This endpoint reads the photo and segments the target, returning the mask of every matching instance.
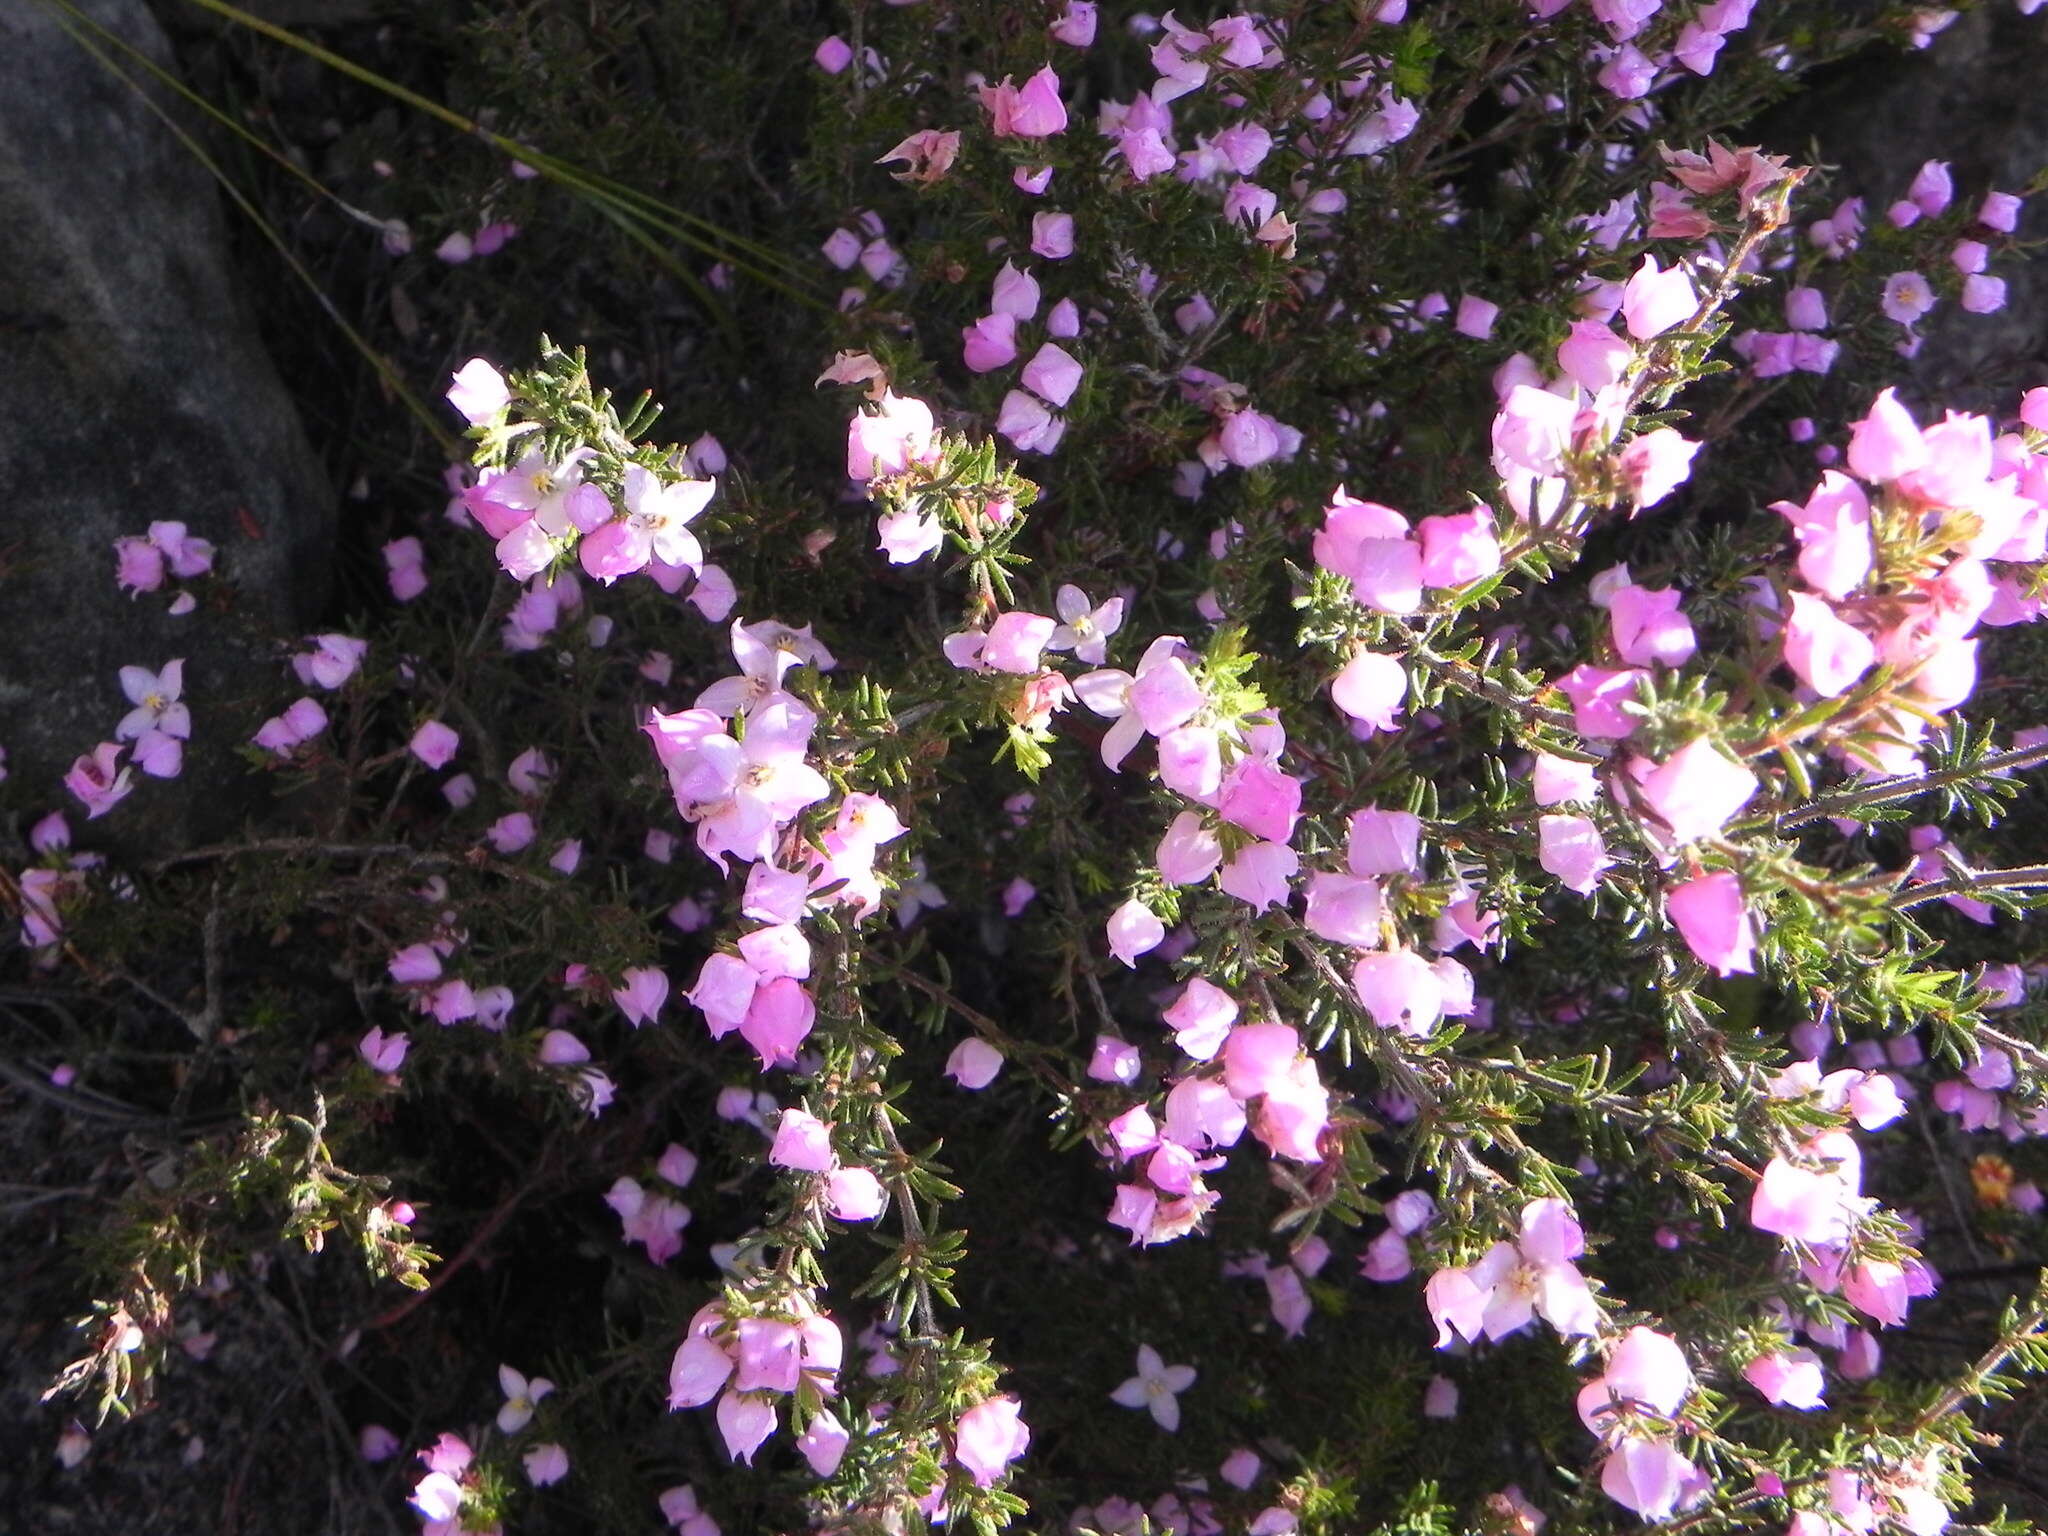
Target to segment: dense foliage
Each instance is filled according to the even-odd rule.
[[[414,169],[338,144],[356,266],[452,378],[436,433],[468,427],[445,493],[394,490],[381,590],[232,698],[183,698],[176,626],[227,621],[235,571],[221,531],[143,517],[115,555],[122,599],[162,605],[166,631],[64,786],[6,782],[35,852],[5,879],[23,935],[9,996],[51,1114],[140,1105],[163,1146],[114,1199],[67,1215],[90,1312],[59,1390],[86,1425],[176,1393],[299,1247],[375,1276],[307,1321],[338,1377],[327,1423],[433,1531],[998,1528],[1211,1531],[1935,1530],[2000,1516],[1971,1481],[2012,1378],[2048,1363],[2038,1274],[2044,1005],[2031,910],[2048,881],[2028,771],[2048,760],[2037,636],[2048,542],[2048,389],[2012,379],[1995,418],[1916,398],[1904,369],[1931,326],[1996,325],[2027,189],[1956,186],[1933,143],[1880,207],[1747,140],[1754,116],[1835,59],[1926,40],[1942,16],[1807,3],[1306,3],[1202,19],[1090,5],[663,6],[608,22],[532,5],[438,40],[463,62],[439,87],[478,142]],[[88,851],[130,798],[167,793],[195,733],[235,734],[264,797],[242,839],[113,860]]]

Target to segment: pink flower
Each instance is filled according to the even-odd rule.
[[[751,1465],[758,1448],[776,1431],[777,1415],[773,1401],[763,1393],[742,1393],[736,1390],[727,1390],[720,1398],[715,1414],[717,1424],[731,1459]]]
[[[1491,439],[1495,469],[1506,479],[1515,468],[1544,479],[1562,475],[1579,407],[1574,399],[1525,384],[1517,384],[1508,392],[1493,423]]]
[[[1038,671],[1040,654],[1057,629],[1057,622],[1053,618],[1022,611],[1012,611],[999,615],[990,628],[980,657],[984,664],[997,670],[1019,675],[1028,675]]]
[[[1073,215],[1063,212],[1045,211],[1033,215],[1030,249],[1036,254],[1049,260],[1060,260],[1072,255],[1075,247]],[[1057,399],[1054,404],[1064,404]]]
[[[1056,343],[1048,342],[1041,346],[1024,368],[1021,375],[1023,384],[1054,407],[1064,407],[1072,397],[1084,375],[1083,366]]]
[[[851,1438],[850,1433],[830,1410],[822,1410],[814,1415],[797,1441],[797,1447],[816,1476],[828,1479],[836,1472]]]
[[[1799,679],[1821,697],[1837,697],[1852,688],[1876,661],[1876,646],[1869,636],[1840,618],[1824,599],[1798,592],[1790,593],[1791,612],[1783,631],[1786,660]]]
[[[386,543],[381,550],[387,569],[387,579],[394,599],[401,602],[411,601],[425,591],[428,583],[422,546],[418,538],[408,536]]]
[[[813,60],[820,69],[830,75],[837,75],[843,72],[853,60],[853,50],[845,40],[835,35],[828,35],[817,46],[813,53]]]
[[[409,1044],[409,1037],[401,1032],[388,1035],[379,1027],[372,1027],[358,1042],[358,1052],[374,1071],[387,1074],[397,1073],[406,1057]]]
[[[1423,518],[1415,530],[1421,544],[1421,583],[1430,587],[1457,587],[1494,575],[1501,567],[1501,554],[1490,509],[1478,507],[1469,513]]]
[[[1318,871],[1309,882],[1304,925],[1319,937],[1360,948],[1377,947],[1383,940],[1381,925],[1387,912],[1380,883],[1372,878]]]
[[[1657,505],[1689,478],[1692,462],[1702,444],[1684,437],[1673,428],[1659,427],[1630,440],[1618,456],[1616,464],[1635,510],[1640,511]]]
[[[506,410],[511,398],[508,386],[498,371],[482,358],[473,358],[454,374],[446,396],[452,406],[473,426],[486,425]]]
[[[1223,865],[1218,883],[1224,891],[1260,911],[1271,905],[1285,905],[1289,898],[1289,886],[1299,869],[1299,856],[1291,847],[1277,841],[1254,842],[1243,848]]]
[[[90,754],[78,757],[64,776],[65,788],[86,806],[88,819],[97,819],[130,793],[133,787],[132,770],[118,763],[123,748],[115,742],[100,742]]]
[[[429,720],[418,728],[409,742],[409,751],[422,763],[430,769],[439,770],[453,758],[460,745],[460,734],[439,720]]]
[[[1195,1061],[1208,1061],[1222,1048],[1239,1013],[1238,1005],[1228,993],[1199,977],[1191,979],[1179,997],[1163,1014],[1164,1020],[1175,1033],[1176,1043]]]
[[[949,1055],[944,1072],[963,1089],[977,1091],[989,1085],[1001,1071],[1006,1059],[999,1049],[977,1037],[970,1037],[961,1041]]]
[[[528,1378],[511,1366],[502,1363],[498,1369],[498,1378],[505,1401],[497,1413],[496,1422],[501,1433],[509,1435],[520,1433],[531,1421],[537,1404],[555,1391],[555,1383],[545,1378]]]
[[[1053,415],[1045,403],[1027,391],[1014,389],[1005,394],[994,428],[1017,452],[1053,452],[1064,434],[1065,422]]]
[[[964,363],[972,372],[984,373],[1008,366],[1017,356],[1016,330],[1017,318],[1014,314],[998,312],[981,317],[973,326],[962,330]]]
[[[1778,1156],[1769,1162],[1751,1197],[1750,1220],[1757,1229],[1813,1246],[1831,1246],[1846,1242],[1859,1207],[1861,1157],[1853,1139],[1840,1131],[1825,1133],[1811,1140],[1806,1149],[1820,1169],[1805,1167]]]
[[[1582,735],[1598,739],[1622,739],[1632,734],[1639,722],[1637,717],[1625,712],[1622,705],[1635,702],[1637,681],[1648,675],[1639,669],[1606,669],[1583,664],[1558,679],[1556,685],[1572,703],[1575,729]]]
[[[1603,389],[1619,380],[1635,356],[1635,349],[1600,320],[1582,320],[1573,323],[1568,339],[1557,347],[1557,363],[1566,375],[1589,393]]]
[[[165,562],[163,552],[147,539],[134,536],[123,536],[114,542],[117,558],[116,578],[118,587],[133,594],[159,590],[165,582]]]
[[[887,1205],[887,1194],[879,1178],[867,1168],[846,1167],[832,1170],[826,1179],[826,1205],[834,1218],[846,1222],[870,1221],[879,1216]]]
[[[330,690],[338,688],[355,673],[368,649],[368,642],[337,633],[313,637],[314,650],[295,655],[292,659],[294,669],[303,684]]]
[[[1772,1404],[1801,1410],[1823,1409],[1824,1374],[1818,1356],[1810,1349],[1796,1348],[1776,1351],[1756,1357],[1743,1367],[1742,1376]]]
[[[1419,818],[1406,811],[1382,811],[1375,805],[1353,813],[1348,822],[1347,849],[1347,867],[1355,877],[1417,872],[1419,868],[1418,854],[1421,825]]]
[[[1850,470],[1863,480],[1886,483],[1919,468],[1929,457],[1919,428],[1890,387],[1876,395],[1868,417],[1853,424],[1847,459]]]
[[[1861,485],[1838,472],[1828,470],[1804,506],[1789,502],[1774,502],[1771,508],[1787,518],[1802,549],[1797,564],[1802,578],[1821,593],[1840,600],[1862,582],[1873,561],[1869,501]],[[1919,447],[1919,432],[1908,424],[1914,449]],[[1852,461],[1858,452],[1852,439]]]
[[[1614,1447],[1601,1468],[1601,1488],[1609,1497],[1650,1521],[1661,1520],[1708,1490],[1696,1467],[1668,1441],[1623,1437]]]
[[[1707,737],[1698,737],[1639,778],[1642,798],[1669,829],[1672,842],[1682,844],[1716,834],[1754,795],[1759,785],[1754,773],[1722,754]]]
[[[1499,306],[1476,295],[1467,294],[1460,299],[1453,322],[1453,327],[1458,333],[1474,339],[1487,339],[1491,337]]]
[[[1986,228],[2001,233],[2012,234],[2016,228],[2018,215],[2023,199],[2018,195],[1993,191],[1986,195],[1978,210],[1977,222]]]
[[[426,1521],[452,1528],[460,1513],[464,1494],[462,1486],[453,1476],[436,1470],[425,1475],[415,1486],[408,1500]]]
[[[134,707],[119,722],[114,733],[117,741],[135,740],[151,730],[182,740],[190,737],[190,717],[188,707],[181,702],[183,659],[173,659],[165,664],[159,673],[152,673],[145,668],[131,665],[119,669],[119,679],[125,696]]]
[[[1023,87],[1012,89],[1007,78],[997,87],[981,87],[978,93],[991,115],[991,130],[998,136],[1041,138],[1060,133],[1068,126],[1068,115],[1060,96],[1060,80],[1051,66],[1047,65],[1030,77]]]
[[[1636,272],[1628,279],[1623,292],[1622,311],[1629,334],[1639,340],[1651,339],[1689,319],[1698,306],[1698,297],[1690,278],[1682,268],[1659,269],[1654,257],[1646,254]]]
[[[1630,1329],[1612,1351],[1603,1375],[1586,1385],[1577,1396],[1577,1411],[1590,1432],[1600,1434],[1619,1403],[1666,1418],[1674,1417],[1694,1388],[1694,1377],[1681,1346],[1674,1338],[1640,1326]]]
[[[1192,1386],[1197,1376],[1195,1368],[1186,1364],[1168,1366],[1156,1349],[1148,1344],[1140,1344],[1136,1355],[1137,1374],[1123,1382],[1110,1396],[1121,1407],[1147,1409],[1158,1427],[1169,1432],[1177,1432],[1180,1422],[1178,1395]]]
[[[549,1486],[560,1481],[568,1475],[569,1459],[565,1450],[559,1443],[547,1442],[536,1446],[522,1455],[522,1465],[531,1485],[535,1487]]]
[[[1425,1288],[1425,1301],[1438,1330],[1437,1348],[1449,1347],[1455,1334],[1475,1343],[1482,1337],[1497,1340],[1521,1329],[1539,1314],[1565,1336],[1591,1336],[1598,1332],[1601,1314],[1586,1282],[1572,1262],[1584,1253],[1583,1233],[1567,1203],[1549,1197],[1524,1205],[1517,1241],[1496,1243],[1478,1262],[1463,1269],[1448,1268],[1433,1274]]]
[[[1351,981],[1361,1003],[1379,1027],[1418,1036],[1428,1036],[1442,1017],[1444,999],[1443,980],[1431,965],[1412,950],[1405,947],[1363,956],[1354,967]]]
[[[776,1166],[799,1171],[827,1172],[836,1166],[837,1160],[831,1145],[830,1127],[802,1109],[791,1108],[783,1111],[769,1156],[769,1161]]]
[[[1073,47],[1086,49],[1095,41],[1097,26],[1097,7],[1093,0],[1068,0],[1062,12],[1049,28],[1050,34],[1057,40]]]
[[[910,134],[875,163],[884,164],[901,161],[908,167],[903,171],[890,173],[897,180],[923,185],[932,185],[946,177],[957,157],[961,139],[960,133],[928,129]]]
[[[963,1414],[955,1427],[953,1460],[971,1475],[978,1487],[989,1487],[1001,1476],[1008,1464],[1023,1455],[1030,1443],[1030,1430],[1021,1418],[1021,1405],[1016,1397],[1007,1395],[988,1399]]]
[[[1216,871],[1222,860],[1220,840],[1216,831],[1196,812],[1186,811],[1177,816],[1156,848],[1155,859],[1162,879],[1173,885],[1188,885],[1200,883]]]
[[[850,478],[864,483],[905,472],[912,463],[931,463],[937,459],[935,422],[930,407],[917,399],[898,396],[885,390],[876,412],[855,414],[849,425],[847,469]]]
[[[1902,325],[1912,325],[1925,316],[1934,306],[1936,298],[1926,279],[1917,272],[1906,271],[1892,274],[1885,282],[1879,307],[1889,318]]]
[[[1698,645],[1691,624],[1679,610],[1680,594],[1676,589],[1650,589],[1630,584],[1612,593],[1608,605],[1616,650],[1630,665],[1647,667],[1655,663],[1680,668],[1693,657]]]
[[[1299,815],[1302,793],[1300,783],[1263,757],[1242,756],[1221,781],[1218,809],[1223,818],[1263,839],[1282,843],[1290,837]]]
[[[1735,874],[1723,871],[1700,876],[1673,886],[1666,895],[1667,912],[1680,935],[1696,958],[1722,976],[1751,973],[1754,940],[1739,879]]]
[[[666,1002],[670,989],[670,981],[665,971],[656,967],[636,967],[625,970],[623,978],[624,985],[613,990],[612,995],[619,1008],[636,1028],[655,1020]]]
[[[1356,653],[1331,682],[1331,700],[1348,716],[1375,731],[1390,732],[1400,729],[1399,720],[1408,692],[1407,672],[1396,657],[1362,650]]]
[[[1596,823],[1587,817],[1568,815],[1544,815],[1539,820],[1539,862],[1546,871],[1556,876],[1566,888],[1587,896],[1596,888],[1603,873],[1613,862],[1607,855],[1604,841]]]

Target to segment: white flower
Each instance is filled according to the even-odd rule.
[[[1045,646],[1048,651],[1073,650],[1080,660],[1099,667],[1105,662],[1107,640],[1120,629],[1124,616],[1125,602],[1121,596],[1113,596],[1099,606],[1092,607],[1086,593],[1072,585],[1062,585],[1056,595],[1056,606],[1061,623]]]
[[[158,674],[139,666],[130,665],[119,668],[119,677],[125,696],[134,707],[121,721],[115,731],[117,740],[134,740],[153,730],[177,739],[189,739],[190,718],[187,706],[181,702],[183,659],[175,659],[166,663]]]
[[[535,1404],[554,1391],[554,1384],[546,1378],[527,1378],[510,1366],[501,1364],[498,1372],[500,1384],[506,1400],[497,1415],[497,1425],[502,1434],[514,1434],[526,1427],[533,1417]]]
[[[1148,1344],[1140,1344],[1136,1359],[1138,1374],[1124,1382],[1111,1394],[1113,1401],[1127,1408],[1147,1408],[1159,1427],[1169,1432],[1176,1431],[1181,1420],[1177,1394],[1188,1389],[1196,1379],[1196,1370],[1188,1365],[1167,1366],[1157,1351]]]

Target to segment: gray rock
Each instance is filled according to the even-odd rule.
[[[0,792],[23,815],[63,806],[78,828],[83,814],[59,782],[73,759],[111,736],[126,707],[116,670],[183,657],[194,730],[181,780],[140,779],[131,796],[92,828],[94,844],[160,849],[227,831],[245,811],[252,783],[233,756],[287,680],[274,663],[274,639],[309,624],[323,604],[335,521],[333,494],[239,294],[214,180],[151,107],[176,101],[159,87],[148,100],[68,36],[53,9],[34,3],[0,6],[0,337],[8,362],[0,372],[0,739],[11,776]],[[161,519],[178,520],[219,548],[215,571],[227,577],[189,617],[167,616],[168,591],[131,598],[116,589],[114,541]],[[142,0],[77,0],[85,14],[164,66],[171,51]]]
[[[1767,147],[1803,158],[1817,142],[1823,159],[1840,167],[1843,193],[1864,195],[1873,220],[1900,197],[1923,160],[1949,161],[1959,201],[1972,207],[1986,189],[2021,193],[2048,165],[2048,14],[2023,17],[2008,0],[1998,0],[1962,16],[1922,50],[1891,54],[1872,52],[1840,68],[1832,78],[1771,115],[1761,133]],[[1927,340],[1911,372],[1923,398],[1956,408],[2011,412],[2018,390],[2048,382],[2048,261],[2003,262],[1996,270],[2008,280],[2008,306],[1993,317],[1968,315],[1949,303],[1926,328]],[[2033,241],[2048,238],[2048,197],[2036,197],[2024,208],[2019,236]]]

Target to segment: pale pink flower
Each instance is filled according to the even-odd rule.
[[[1624,288],[1622,311],[1629,334],[1639,340],[1647,340],[1660,335],[1690,318],[1698,306],[1698,297],[1690,278],[1682,268],[1660,269],[1654,257],[1647,254]]]
[[[1783,630],[1786,661],[1801,681],[1822,697],[1837,697],[1851,689],[1876,662],[1876,645],[1868,635],[1842,619],[1824,599],[1800,592],[1790,593],[1791,612]]]
[[[869,1221],[878,1217],[887,1205],[887,1194],[879,1178],[868,1169],[859,1167],[842,1167],[829,1172],[826,1182],[826,1206],[835,1219],[847,1222]]]
[[[1443,981],[1430,964],[1412,950],[1404,947],[1363,956],[1354,967],[1351,981],[1360,1001],[1378,1026],[1421,1037],[1432,1032],[1443,1015],[1444,994]]]
[[[1674,843],[1686,843],[1717,834],[1729,819],[1753,798],[1759,786],[1754,774],[1722,753],[1708,737],[1698,737],[1638,778],[1641,798],[1664,823]]]
[[[1667,427],[1660,427],[1630,439],[1615,461],[1636,512],[1655,506],[1689,478],[1692,462],[1702,445]]]
[[[495,1419],[500,1432],[509,1435],[518,1433],[531,1422],[536,1404],[556,1390],[553,1382],[542,1377],[528,1378],[506,1363],[498,1367],[498,1377],[504,1400]]]
[[[1539,820],[1539,861],[1542,868],[1554,875],[1569,889],[1588,896],[1598,885],[1602,874],[1612,864],[1597,824],[1587,817],[1570,815],[1544,815]]]
[[[1195,1368],[1185,1364],[1168,1366],[1155,1348],[1141,1343],[1136,1356],[1137,1374],[1123,1382],[1111,1395],[1112,1401],[1123,1407],[1147,1409],[1158,1427],[1169,1432],[1177,1431],[1180,1421],[1178,1395],[1192,1386],[1197,1376]]]
[[[484,426],[505,411],[510,401],[510,391],[501,374],[483,358],[473,358],[454,374],[446,396],[452,406],[473,426]]]
[[[953,1460],[970,1474],[977,1486],[988,1487],[1001,1477],[1008,1464],[1023,1455],[1030,1443],[1030,1432],[1020,1416],[1021,1405],[1014,1395],[989,1398],[963,1414],[955,1427]]]
[[[1097,27],[1097,7],[1093,0],[1068,0],[1061,13],[1049,28],[1050,34],[1057,40],[1071,46],[1084,49],[1091,46],[1095,40]]]
[[[943,1072],[962,1088],[972,1091],[985,1088],[1001,1071],[1006,1059],[999,1049],[976,1036],[961,1040],[949,1055]]]
[[[1823,1409],[1824,1375],[1819,1357],[1810,1349],[1791,1348],[1760,1355],[1743,1367],[1742,1377],[1771,1403],[1800,1410]]]
[[[1596,1335],[1602,1315],[1587,1284],[1572,1262],[1584,1253],[1583,1233],[1569,1206],[1563,1200],[1548,1198],[1530,1202],[1523,1208],[1518,1239],[1497,1243],[1472,1266],[1439,1270],[1425,1286],[1425,1299],[1438,1331],[1438,1348],[1449,1347],[1454,1335],[1476,1343],[1482,1336],[1495,1341],[1526,1326],[1539,1314],[1567,1337]]]
[[[1679,610],[1681,595],[1676,589],[1651,589],[1629,584],[1614,591],[1608,603],[1615,647],[1625,662],[1642,667],[1658,664],[1673,667],[1683,667],[1696,652],[1697,644],[1692,625]]]
[[[1601,1488],[1612,1499],[1651,1521],[1661,1520],[1709,1490],[1695,1466],[1669,1441],[1625,1436],[1612,1449],[1601,1468]]]
[[[445,766],[457,752],[461,739],[459,733],[439,720],[428,720],[416,730],[409,742],[409,749],[413,756],[430,769],[437,770]]]
[[[1491,510],[1477,506],[1470,513],[1422,518],[1415,531],[1421,545],[1420,575],[1423,585],[1430,587],[1457,587],[1489,577],[1500,570],[1501,554]]]
[[[951,169],[958,155],[962,135],[957,132],[926,129],[911,134],[877,160],[876,164],[904,163],[907,169],[890,173],[896,179],[918,185],[931,185],[943,179]]]
[[[79,756],[64,776],[65,788],[87,807],[87,819],[97,819],[130,793],[133,787],[132,769],[118,763],[123,748],[115,742],[100,742],[90,754]]]
[[[569,1474],[569,1460],[566,1450],[558,1443],[548,1442],[536,1446],[523,1454],[522,1465],[531,1485],[535,1487],[545,1487],[561,1481]]]
[[[1873,561],[1869,501],[1861,485],[1838,472],[1828,470],[1804,506],[1784,501],[1773,503],[1771,508],[1787,518],[1802,549],[1797,564],[1802,578],[1820,592],[1839,600],[1861,583]],[[1919,433],[1908,424],[1913,445],[1919,448]]]
[[[1088,596],[1079,588],[1067,583],[1056,592],[1056,611],[1061,621],[1043,647],[1050,651],[1072,651],[1078,659],[1096,667],[1102,666],[1106,658],[1108,640],[1122,626],[1126,602],[1122,596],[1112,596],[1098,606],[1091,606]]]
[[[1023,384],[1054,407],[1064,407],[1072,397],[1084,375],[1083,365],[1052,341],[1042,345],[1022,370],[1021,379]]]
[[[971,372],[984,373],[1006,367],[1016,359],[1018,349],[1016,339],[1017,315],[995,311],[977,320],[973,326],[963,329],[963,360]]]
[[[122,666],[118,675],[124,694],[133,707],[115,727],[116,741],[131,741],[152,730],[183,740],[190,736],[190,716],[188,707],[181,701],[183,659],[172,659],[157,674],[139,666]]]
[[[1888,482],[1916,470],[1929,459],[1920,431],[1909,412],[1897,401],[1894,389],[1886,388],[1874,398],[1869,415],[1852,425],[1851,440],[1846,453],[1850,470],[1861,479],[1878,483]]]
[[[1918,322],[1934,307],[1936,297],[1926,279],[1917,272],[1906,271],[1892,274],[1884,284],[1880,307],[1887,317],[1902,325],[1909,326]]]
[[[935,421],[929,406],[914,398],[905,398],[885,390],[874,413],[860,412],[850,420],[847,465],[849,478],[865,483],[904,472],[914,463],[931,463],[937,456]]]

